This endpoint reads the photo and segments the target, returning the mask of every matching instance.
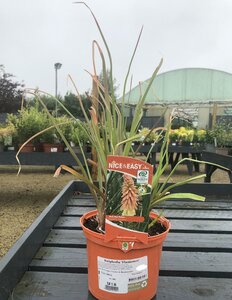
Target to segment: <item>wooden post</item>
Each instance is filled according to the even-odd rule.
[[[91,95],[92,101],[92,105],[96,111],[96,112],[97,120],[99,116],[98,115],[99,108],[98,97],[99,97],[98,88],[97,82],[95,81],[97,78],[97,76],[96,75],[94,79],[93,77],[92,86],[92,91]],[[92,159],[96,164],[97,162],[97,154],[96,149],[92,144]],[[92,178],[95,180],[97,180],[97,167],[98,166],[94,165],[92,167]]]

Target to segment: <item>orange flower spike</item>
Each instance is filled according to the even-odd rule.
[[[124,180],[122,188],[122,196],[121,205],[122,215],[127,216],[133,216],[136,214],[138,195],[138,191],[134,183],[134,181],[132,177],[124,174],[123,177]]]

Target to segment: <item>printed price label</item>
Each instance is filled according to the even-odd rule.
[[[119,260],[103,258],[98,256],[98,262],[99,284],[99,288],[102,290],[113,293],[125,293],[146,288],[148,281],[148,267],[147,256],[142,257],[128,260]]]

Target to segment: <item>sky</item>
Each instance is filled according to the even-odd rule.
[[[141,28],[143,25],[143,32],[131,71],[133,78],[132,86],[136,86],[140,81],[144,81],[150,77],[162,57],[164,61],[160,73],[175,69],[195,67],[217,69],[232,73],[232,39],[231,35],[232,23],[232,0],[105,0],[86,0],[98,19],[110,49],[113,60],[113,73],[119,87],[118,93],[121,93],[128,66]],[[0,0],[0,64],[5,65],[5,71],[15,75],[15,80],[25,83],[25,87],[38,88],[51,94],[55,95],[55,73],[54,64],[60,62],[62,66],[58,73],[58,93],[64,95],[68,92],[74,92],[73,86],[68,77],[71,75],[80,93],[91,90],[92,81],[87,71],[93,74],[92,49],[92,40],[97,40],[101,46],[105,55],[107,56],[101,37],[90,13],[84,5],[76,4],[68,0]],[[96,51],[95,57],[98,74],[101,70],[101,64],[100,57]]]

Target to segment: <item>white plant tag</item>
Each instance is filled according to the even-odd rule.
[[[112,293],[116,293],[120,294],[142,289],[146,288],[148,281],[148,260],[147,256],[142,257],[133,259],[125,260],[119,260],[104,258],[98,256],[98,260],[99,288],[102,290]]]

